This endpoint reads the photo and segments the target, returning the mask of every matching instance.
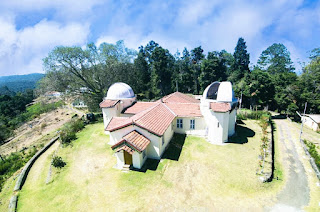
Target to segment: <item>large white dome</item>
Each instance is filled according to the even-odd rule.
[[[218,90],[217,97],[217,101],[222,102],[232,102],[234,99],[234,93],[233,91],[231,82],[227,81],[223,82],[221,82]]]
[[[117,99],[123,99],[134,98],[135,96],[135,95],[131,87],[125,83],[119,82],[112,84],[108,90],[106,99],[116,100]]]

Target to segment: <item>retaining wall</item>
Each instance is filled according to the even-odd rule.
[[[59,139],[59,136],[58,136],[54,138],[33,156],[27,163],[19,175],[18,179],[14,188],[14,190],[15,194],[11,197],[9,205],[9,212],[13,212],[16,211],[17,204],[18,198],[16,192],[22,189],[22,187],[24,184],[28,174],[32,166],[39,157],[51,146]]]

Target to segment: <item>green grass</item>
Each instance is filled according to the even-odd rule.
[[[28,179],[19,196],[18,211],[92,211],[115,210],[173,210],[177,209],[184,210],[190,209],[199,210],[222,209],[227,210],[260,208],[264,205],[272,203],[276,194],[282,186],[283,181],[277,180],[271,183],[263,183],[259,182],[256,172],[258,160],[261,129],[256,121],[245,121],[238,133],[239,137],[232,137],[232,143],[221,146],[209,144],[205,139],[192,136],[175,136],[171,146],[161,162],[149,165],[157,166],[156,170],[148,169],[144,172],[132,171],[127,174],[113,168],[116,163],[116,159],[108,143],[109,139],[103,132],[103,123],[89,125],[77,135],[78,139],[73,142],[73,146],[68,146],[59,150],[59,154],[67,164],[62,170],[56,169],[51,183],[45,185],[45,177],[50,163],[49,159],[43,167],[38,181],[32,181]]]

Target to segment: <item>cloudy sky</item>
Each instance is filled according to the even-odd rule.
[[[205,52],[224,49],[232,53],[239,37],[243,36],[247,44],[252,65],[256,63],[257,59],[263,50],[274,43],[283,43],[289,50],[298,72],[301,68],[298,62],[308,62],[309,51],[316,47],[320,47],[320,1],[284,0],[233,0],[199,0],[195,1],[183,0],[165,1],[111,0],[0,0],[0,76],[18,74],[25,74],[38,72],[43,73],[42,60],[57,45],[71,46],[76,45],[83,46],[90,42],[98,44],[102,42],[114,43],[118,40],[124,40],[126,46],[135,49],[151,40],[155,41],[165,48],[169,49],[173,54],[178,50],[182,51],[184,47],[190,49],[201,45]]]

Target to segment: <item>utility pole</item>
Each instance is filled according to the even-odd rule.
[[[306,113],[307,103],[306,101],[305,105],[304,112],[301,116],[296,110],[296,113],[300,116],[301,120],[301,128],[300,132],[299,141],[301,142],[302,133],[303,129],[303,119],[302,119],[304,114]]]
[[[241,96],[240,100],[239,111],[241,109],[242,99],[242,90],[241,92]]]

